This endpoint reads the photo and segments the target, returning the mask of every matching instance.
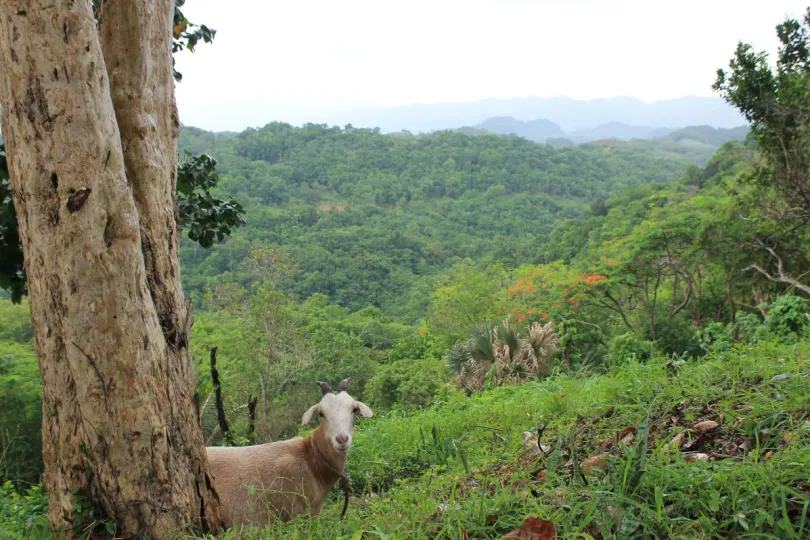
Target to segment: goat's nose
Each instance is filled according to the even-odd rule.
[[[336,438],[336,442],[342,445],[347,443],[348,439],[348,435],[346,434],[339,434]]]

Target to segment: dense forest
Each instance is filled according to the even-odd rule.
[[[220,188],[244,204],[249,217],[246,228],[235,232],[229,241],[203,251],[187,241],[183,251],[185,289],[198,301],[212,283],[228,279],[246,285],[252,278],[240,265],[254,246],[273,246],[296,262],[281,287],[302,300],[318,292],[351,311],[372,305],[411,325],[424,315],[428,293],[440,273],[461,259],[472,259],[483,265],[501,261],[511,267],[521,263],[545,263],[543,245],[549,241],[549,232],[559,220],[587,215],[592,201],[602,200],[631,186],[668,183],[678,179],[689,161],[701,162],[701,156],[672,151],[671,140],[614,142],[559,149],[515,138],[489,136],[471,137],[449,131],[423,136],[381,134],[376,130],[271,124],[261,129],[235,134],[212,134],[188,127],[182,131],[181,150],[217,156]],[[712,128],[695,129],[698,136],[685,137],[692,145],[717,149],[721,144],[711,139]]]
[[[300,417],[319,397],[314,381],[352,379],[352,395],[374,408],[375,419],[361,422],[349,473],[359,500],[357,514],[332,531],[324,519],[273,526],[261,534],[361,538],[364,530],[385,538],[497,536],[517,527],[529,513],[542,515],[567,533],[601,537],[739,536],[751,530],[777,537],[805,537],[810,529],[808,514],[810,330],[810,198],[807,151],[808,47],[808,19],[782,27],[778,75],[756,88],[771,70],[741,44],[729,73],[719,72],[715,89],[746,116],[751,131],[692,126],[653,140],[540,143],[473,130],[383,134],[379,129],[274,123],[236,133],[215,133],[183,125],[179,135],[181,220],[187,234],[180,243],[182,287],[194,306],[190,341],[206,445],[245,445],[279,440],[301,433]],[[45,528],[41,423],[57,411],[43,401],[28,299],[1,293],[0,314],[0,537],[25,538]],[[115,532],[117,524],[77,510],[75,533]],[[204,225],[225,210],[231,223],[217,233]]]

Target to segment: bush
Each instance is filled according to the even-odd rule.
[[[371,378],[366,387],[366,398],[371,408],[386,409],[397,409],[408,410],[426,407],[439,397],[447,386],[446,382],[449,377],[445,364],[440,358],[429,357],[420,360],[404,359],[387,364],[378,369],[377,373]]]
[[[49,538],[47,513],[48,509],[47,498],[41,485],[33,486],[24,494],[17,493],[10,481],[0,485],[0,538],[9,539]]]
[[[657,338],[655,342],[656,347],[663,353],[668,354],[699,356],[703,352],[700,341],[696,335],[694,323],[690,317],[682,316],[682,314],[673,319],[670,325],[663,316],[659,316],[659,321],[656,325],[656,330]]]
[[[405,336],[399,339],[387,355],[384,364],[377,369],[365,388],[365,397],[370,406],[385,410],[390,409],[409,410],[429,406],[447,387],[446,382],[450,377],[442,359],[445,343],[431,334],[420,333]]]
[[[722,322],[713,322],[698,332],[698,338],[703,348],[708,352],[718,352],[727,351],[730,349],[734,339],[734,332],[738,325],[727,324]]]
[[[792,341],[810,335],[810,316],[808,312],[810,308],[810,302],[801,297],[785,295],[779,297],[768,306],[768,313],[765,323],[770,332],[781,339]]]
[[[633,332],[628,332],[612,339],[610,343],[607,363],[612,366],[619,366],[635,360],[646,360],[650,358],[653,351],[653,342],[641,339]]]

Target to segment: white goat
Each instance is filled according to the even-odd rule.
[[[371,418],[373,413],[367,405],[356,400],[347,393],[348,379],[343,379],[335,394],[327,383],[319,382],[323,394],[321,401],[305,412],[301,423],[306,426],[316,414],[320,417],[320,425],[307,438],[297,437],[289,440],[245,447],[207,447],[207,453],[216,488],[223,506],[223,516],[227,527],[246,524],[262,525],[279,518],[285,521],[308,510],[313,518],[320,513],[327,495],[339,479],[343,482],[349,481],[344,473],[348,452],[352,445],[356,414]],[[348,486],[344,486],[346,494],[348,504]]]

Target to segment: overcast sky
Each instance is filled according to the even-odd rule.
[[[241,129],[277,119],[296,123],[363,106],[393,106],[414,103],[460,102],[481,99],[563,95],[579,99],[632,96],[649,102],[688,95],[710,95],[716,68],[726,66],[739,40],[751,42],[759,49],[776,50],[775,26],[787,16],[800,17],[808,0],[682,0],[678,2],[642,0],[187,0],[184,12],[192,22],[207,24],[218,31],[213,45],[199,45],[196,53],[178,53],[176,66],[185,75],[177,90],[182,123],[210,129]]]

